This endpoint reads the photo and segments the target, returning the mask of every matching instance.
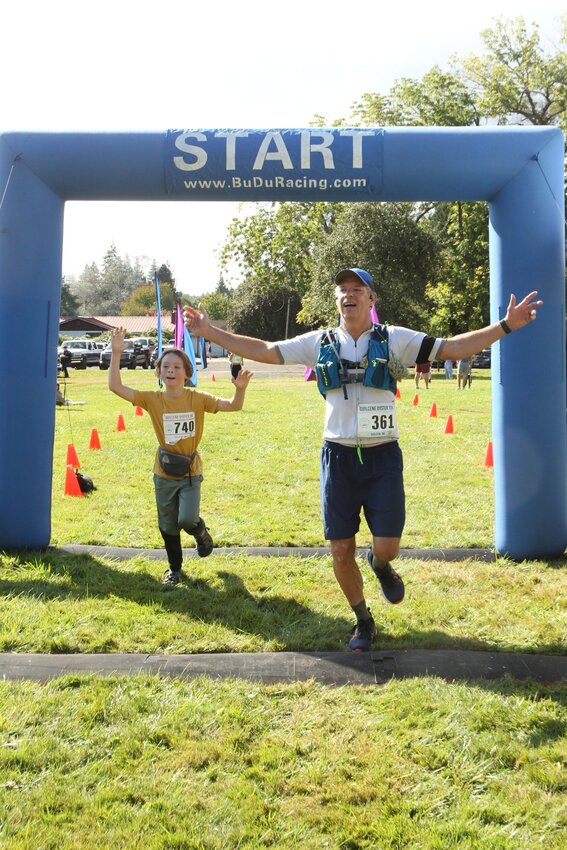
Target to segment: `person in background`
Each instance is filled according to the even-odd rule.
[[[61,369],[63,373],[63,377],[67,379],[69,376],[68,367],[70,366],[72,359],[71,353],[65,345],[60,356]]]
[[[459,390],[471,385],[471,379],[472,357],[465,357],[458,360],[457,365],[457,389]]]
[[[429,384],[431,377],[431,362],[425,363],[415,363],[415,387],[417,391],[419,389],[419,385],[420,377],[424,377],[423,378],[427,391],[429,388]]]
[[[231,374],[232,378],[235,379],[243,367],[244,362],[243,357],[235,353],[229,352],[228,355],[228,359],[230,364]]]

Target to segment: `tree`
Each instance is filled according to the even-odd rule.
[[[331,325],[336,323],[336,310],[334,290],[334,276],[339,269],[356,266],[368,269],[373,274],[379,295],[378,312],[382,320],[407,326],[422,326],[429,321],[425,300],[426,283],[433,275],[437,260],[437,247],[434,237],[421,227],[412,204],[406,203],[354,203],[346,206],[334,230],[315,250],[313,274],[298,320],[308,325],[321,324]]]
[[[121,304],[120,315],[127,316],[145,315],[149,313],[155,315],[157,311],[157,305],[155,284],[145,284],[136,288],[126,300]],[[162,310],[170,311],[176,308],[177,300],[177,296],[173,291],[170,283],[160,283],[159,287],[160,295],[160,303]]]
[[[539,29],[535,22],[529,30],[522,17],[509,21],[499,20],[493,29],[484,30],[481,34],[486,49],[482,57],[469,57],[462,62],[463,75],[475,93],[479,111],[490,119],[506,124],[557,125],[566,128],[567,100],[567,54],[564,49],[550,55],[546,54],[540,42]],[[567,16],[563,22],[561,45],[567,43]]]
[[[91,265],[86,265],[76,284],[74,290],[74,294],[80,302],[80,313],[86,316],[98,314],[98,294],[101,284],[101,275],[97,265],[94,261]]]
[[[396,81],[388,94],[367,93],[352,107],[354,119],[359,123],[383,126],[473,126],[489,123],[545,125],[558,124],[565,127],[567,110],[567,54],[564,48],[547,55],[541,43],[538,25],[534,23],[529,29],[522,17],[510,20],[497,20],[494,27],[480,33],[486,49],[482,55],[461,59],[453,57],[446,72],[435,66],[419,80],[406,78]],[[563,21],[560,44],[567,44],[567,15]]]
[[[75,296],[71,290],[71,286],[66,281],[65,277],[62,278],[61,295],[60,315],[68,317],[78,315],[80,304],[79,299]]]
[[[302,303],[297,291],[283,285],[269,289],[251,279],[241,284],[237,289],[229,307],[228,323],[231,330],[239,334],[259,337],[271,341],[286,338],[308,329],[295,319]]]
[[[228,316],[229,305],[230,301],[230,295],[217,291],[204,294],[197,299],[197,302],[202,304],[205,308],[209,316],[213,320],[226,320]]]
[[[231,295],[232,291],[227,285],[224,280],[223,274],[221,273],[218,280],[216,288],[216,292],[222,295],[229,296]]]
[[[82,313],[86,315],[136,315],[150,308],[151,299],[155,310],[155,301],[154,274],[145,273],[138,258],[132,263],[128,257],[120,257],[115,245],[111,244],[104,256],[102,270],[94,263],[87,265],[78,280],[73,283],[72,290],[80,303]],[[170,310],[172,304],[176,303],[174,295],[174,283],[168,282],[163,292],[164,307]],[[136,296],[131,304],[124,308],[130,312],[123,312],[123,305],[128,302],[135,290],[149,286],[147,282],[149,277],[152,281],[151,286],[152,298],[144,293]],[[171,272],[167,266],[163,265],[159,268],[164,277],[172,278]],[[152,268],[155,270],[155,262]]]
[[[165,283],[169,284],[171,290],[176,296],[177,294],[176,283],[171,270],[167,264],[162,264],[157,271],[158,278],[160,283]]]
[[[409,78],[403,78],[395,83],[388,95],[364,94],[360,103],[354,103],[353,114],[356,120],[364,124],[376,124],[380,126],[460,126],[479,125],[480,115],[469,85],[455,73],[441,71],[438,66],[434,66],[420,81]]]
[[[484,203],[438,205],[430,218],[423,222],[423,227],[431,233],[439,248],[436,276],[431,278],[426,288],[426,297],[431,317],[428,329],[437,336],[446,337],[461,333],[472,327],[482,327],[490,322],[488,251],[488,208]]]
[[[450,72],[443,72],[436,66],[420,80],[403,79],[395,84],[387,95],[367,94],[353,107],[356,120],[369,124],[464,126],[494,123],[559,124],[565,129],[567,122],[567,54],[563,48],[548,56],[540,43],[537,24],[528,29],[522,17],[511,21],[498,21],[493,29],[487,29],[481,34],[485,45],[484,55],[463,60],[453,58]],[[476,324],[484,324],[489,320],[488,299],[488,232],[486,204],[465,204],[457,203],[433,205],[422,218],[422,224],[437,242],[439,263],[426,291],[431,308],[432,326],[441,334],[454,333]],[[567,17],[563,21],[562,45],[566,43]]]
[[[100,315],[119,315],[122,303],[127,299],[134,289],[138,287],[145,278],[139,267],[133,269],[128,257],[122,258],[118,255],[116,247],[113,243],[104,255],[101,285],[99,291],[100,305],[103,311]]]
[[[316,203],[288,203],[261,205],[256,213],[243,219],[234,218],[230,225],[227,238],[221,252],[221,261],[225,269],[231,262],[235,264],[245,280],[254,279],[256,288],[270,289],[286,286],[302,295],[309,278],[313,247],[322,234],[329,230],[340,206],[336,204]]]
[[[242,333],[252,333],[255,322],[258,334],[263,327],[267,339],[281,338],[286,329],[303,327],[296,317],[311,276],[313,250],[318,241],[332,229],[335,221],[340,215],[341,205],[324,203],[276,203],[260,206],[256,213],[243,219],[234,219],[229,227],[228,236],[221,252],[221,261],[225,269],[235,263],[245,281],[234,290],[228,315],[229,324],[232,330]],[[288,321],[288,304],[290,317]]]

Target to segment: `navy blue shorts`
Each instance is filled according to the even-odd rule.
[[[326,440],[321,451],[320,483],[322,512],[325,538],[331,540],[352,538],[358,532],[360,525],[360,513],[362,509],[373,537],[401,537],[405,521],[405,497],[403,481],[403,459],[401,450],[397,442],[391,442],[376,446],[361,449],[363,463],[360,462],[356,448],[348,447]]]

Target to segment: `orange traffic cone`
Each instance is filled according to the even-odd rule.
[[[493,467],[493,446],[491,441],[489,441],[486,451],[484,461],[484,466],[489,467]]]
[[[437,418],[437,409],[435,401],[432,405],[430,413],[430,418]]]
[[[126,429],[124,419],[122,414],[119,414],[117,422],[116,431],[125,431]]]
[[[446,424],[444,432],[446,434],[450,434],[454,433],[453,420],[451,415],[449,415]]]
[[[401,398],[401,394],[399,388],[396,389],[396,393],[395,395],[396,399],[400,399]]]
[[[67,451],[67,455],[66,464],[71,465],[76,468],[80,468],[80,464],[74,445],[72,444],[68,444]]]
[[[66,467],[66,471],[64,496],[83,496],[74,468],[70,463]]]
[[[135,415],[138,416],[143,416],[143,411],[141,407],[140,406],[136,406],[135,411]]]
[[[89,445],[89,449],[93,449],[96,450],[101,449],[101,446],[98,433],[96,428],[93,428],[91,432],[90,442]]]
[[[412,404],[414,405],[412,406],[417,406],[419,401],[419,397],[417,393],[414,396]]]
[[[216,381],[216,378],[214,372],[211,376],[211,380],[214,381]]]

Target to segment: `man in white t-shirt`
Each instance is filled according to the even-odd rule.
[[[356,538],[362,510],[372,534],[372,545],[367,554],[367,560],[379,581],[385,598],[395,605],[404,599],[404,583],[390,563],[398,554],[405,518],[405,498],[403,486],[403,465],[395,413],[395,374],[414,364],[449,358],[455,360],[472,355],[536,318],[536,310],[543,302],[533,300],[538,292],[532,292],[517,305],[515,296],[511,295],[505,318],[484,328],[447,339],[438,339],[403,327],[389,326],[381,335],[386,340],[379,343],[369,313],[377,298],[372,276],[361,268],[341,270],[335,277],[335,295],[341,323],[330,337],[322,330],[310,332],[285,341],[270,342],[234,334],[211,325],[204,308],[184,307],[184,319],[189,330],[249,359],[272,364],[296,363],[317,369],[320,389],[325,393],[325,418],[321,456],[321,500],[325,537],[329,542],[335,576],[357,619],[349,645],[352,652],[368,651],[376,634],[376,625],[365,601],[362,576],[356,560]],[[338,368],[338,382],[332,379]]]

